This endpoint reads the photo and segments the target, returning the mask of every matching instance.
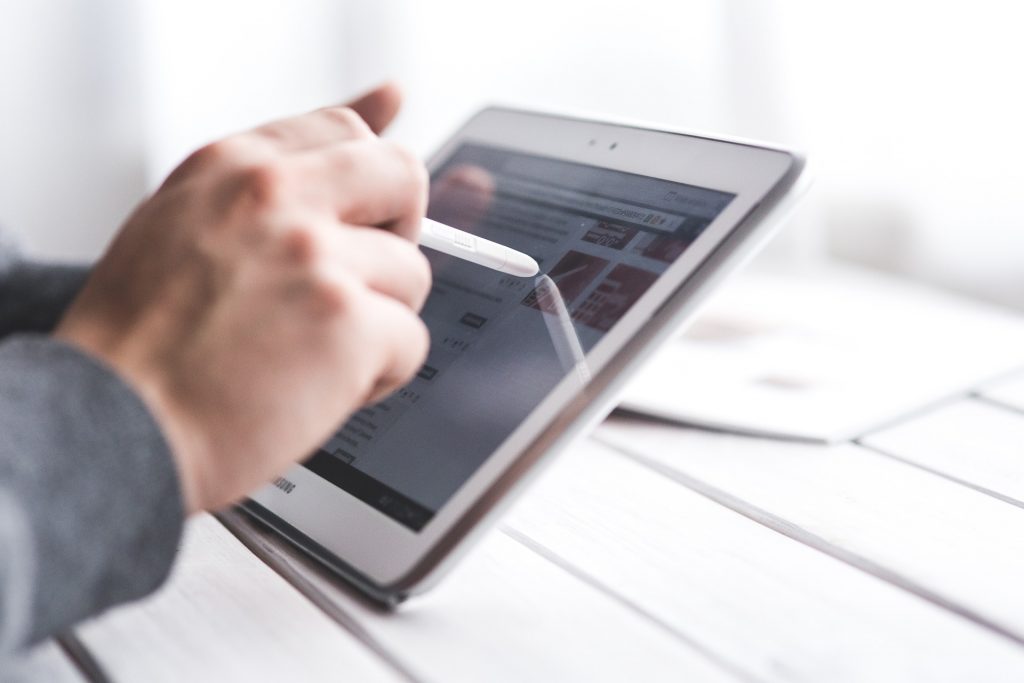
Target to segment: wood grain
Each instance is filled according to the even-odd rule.
[[[514,510],[506,524],[567,564],[723,660],[763,681],[1024,680],[1024,649],[953,614],[756,523],[590,440],[570,450]]]
[[[976,487],[1024,507],[1024,413],[975,399],[965,399],[941,407],[917,418],[861,439],[862,444]]]
[[[863,448],[853,446],[823,447],[764,441],[614,419],[597,430],[597,437],[649,466],[771,528],[850,563],[958,613],[1015,642],[1024,643],[1024,589],[1019,578],[1024,575],[1024,511],[966,487]]]
[[[738,679],[660,627],[503,534],[491,534],[436,589],[405,604],[394,614],[373,608],[289,546],[249,525],[242,533],[258,535],[273,551],[272,561],[289,573],[296,572],[319,594],[316,599],[328,599],[347,619],[355,620],[370,638],[393,654],[416,679],[442,681],[679,681],[683,680],[730,681]]]
[[[56,642],[52,640],[48,640],[32,649],[22,657],[12,662],[4,662],[4,667],[0,672],[0,679],[10,683],[28,683],[32,682],[61,683],[85,683],[85,679]]]
[[[252,554],[213,518],[205,515],[189,523],[182,555],[168,584],[149,600],[115,610],[79,628],[80,639],[114,680],[131,681],[236,680],[367,681],[393,681],[402,679],[360,642],[337,625]]]
[[[1021,372],[983,387],[978,393],[987,399],[998,402],[1024,412],[1024,372]]]

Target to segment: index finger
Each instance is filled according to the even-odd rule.
[[[375,140],[347,143],[322,150],[306,152],[302,158],[302,164],[311,171],[305,189],[315,193],[341,222],[351,225],[385,228],[411,241],[417,241],[421,221],[425,212],[429,179],[425,166],[407,149],[386,140]]]
[[[258,127],[246,134],[268,141],[278,152],[299,152],[326,146],[345,141],[364,139],[372,139],[377,137],[361,115],[352,108],[341,106],[323,108],[293,117],[272,122]]]
[[[278,141],[283,151],[302,150],[347,139],[370,137],[379,133],[395,118],[401,105],[402,97],[400,89],[394,83],[386,82],[358,97],[346,105],[326,107],[301,115],[263,125],[251,132]]]
[[[393,83],[387,82],[362,95],[349,103],[348,106],[361,116],[375,134],[379,134],[387,127],[396,116],[401,105],[402,95],[398,86]]]

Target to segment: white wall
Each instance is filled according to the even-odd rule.
[[[816,153],[818,165],[817,201],[822,228],[836,253],[1024,309],[1024,134],[1024,90],[1021,86],[1024,44],[1020,37],[1024,14],[1018,3],[977,0],[971,3],[864,0],[853,4],[776,2],[787,106],[792,131]]]
[[[153,0],[145,2],[141,29],[146,37],[142,56],[146,66],[147,171],[150,182],[156,185],[190,150],[219,137],[270,120],[338,101],[346,91],[346,4],[318,0]]]
[[[94,259],[131,209],[189,150],[210,139],[262,121],[338,100],[345,92],[344,5],[324,0],[89,0],[45,0],[38,3],[5,3],[0,10],[0,224],[15,231],[28,251],[43,257],[76,260]]]
[[[110,233],[112,223],[129,210],[144,190],[144,105],[140,96],[144,75],[139,60],[138,11],[129,0],[96,0],[87,4],[70,0],[55,0],[36,3],[4,3],[0,9],[0,224],[16,230],[27,249],[51,256],[74,258],[94,254]]]
[[[474,0],[138,0],[47,0],[41,3],[8,3],[0,12],[0,222],[16,226],[36,253],[78,257],[96,254],[130,206],[194,146],[232,130],[335,100],[384,78],[398,78],[408,89],[407,108],[392,133],[424,154],[475,108],[494,101],[546,108],[568,108],[790,142],[810,149],[817,166],[818,183],[801,213],[774,249],[773,259],[790,261],[836,254],[1024,308],[1024,201],[1021,197],[1024,105],[1019,84],[1024,45],[1016,36],[1024,16],[1014,3],[980,0],[970,3],[865,0],[825,4],[790,0],[633,0],[629,3],[575,0],[491,3]]]

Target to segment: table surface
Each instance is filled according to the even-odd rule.
[[[197,518],[188,525],[183,552],[168,585],[144,602],[115,610],[79,628],[72,637],[40,647],[24,665],[21,679],[146,681],[217,680],[498,681],[637,680],[658,681],[1024,680],[1024,374],[1017,374],[854,442],[832,447],[738,437],[613,416],[563,455],[503,520],[439,587],[392,614],[382,613],[237,513]]]

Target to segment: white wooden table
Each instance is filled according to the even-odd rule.
[[[146,681],[261,680],[434,681],[738,681],[1024,681],[1024,373],[850,444],[829,447],[745,438],[613,417],[564,455],[506,519],[440,587],[392,614],[381,613],[237,514],[225,517],[235,534],[210,515],[192,521],[173,579],[154,598],[116,610],[77,630],[78,664],[49,642],[25,665],[22,679]]]

